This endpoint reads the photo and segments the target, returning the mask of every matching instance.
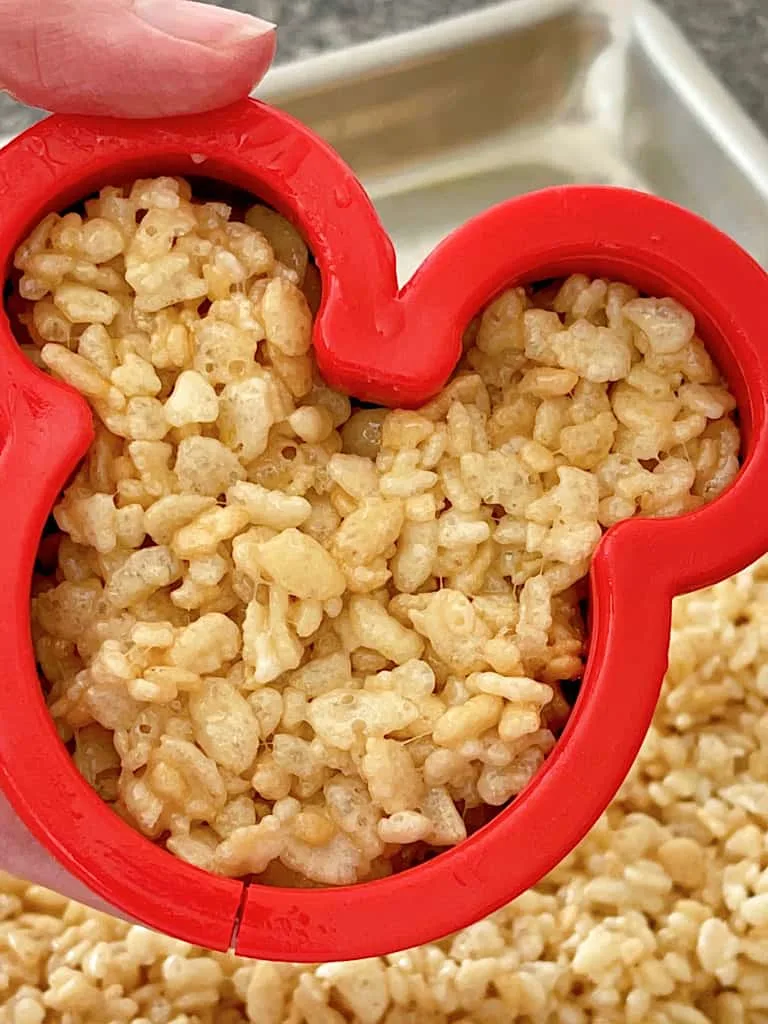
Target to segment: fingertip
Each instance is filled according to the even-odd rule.
[[[180,0],[163,0],[138,7],[123,0],[91,0],[85,19],[82,5],[64,0],[53,11],[46,0],[28,0],[23,17],[16,17],[7,35],[5,23],[11,6],[0,0],[0,35],[10,43],[0,48],[0,84],[27,104],[56,112],[141,118],[196,113],[219,108],[247,95],[268,70],[276,51],[276,29],[271,23],[222,8]],[[147,12],[154,12],[154,25]]]
[[[275,29],[274,23],[240,11],[191,0],[132,0],[131,13],[149,26],[176,40],[192,42],[223,51],[235,44],[247,39],[257,39]]]
[[[273,25],[256,35],[244,35],[234,40],[225,48],[210,48],[191,43],[175,43],[184,53],[185,64],[166,67],[166,60],[158,60],[155,70],[147,69],[154,83],[152,89],[128,89],[110,99],[104,112],[135,118],[148,118],[203,113],[226,106],[246,96],[260,83],[272,64],[277,49],[277,30]],[[91,107],[84,112],[93,112]]]
[[[255,87],[264,77],[274,61],[277,52],[278,34],[278,26],[272,25],[257,39],[252,39],[245,42],[248,53],[248,58],[252,63],[252,75],[251,88]]]

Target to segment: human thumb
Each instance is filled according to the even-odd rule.
[[[275,27],[270,23],[239,12],[189,0],[0,0],[0,87],[29,105],[64,113],[101,114],[140,118],[197,112],[217,108],[246,95],[267,70],[275,53]]]

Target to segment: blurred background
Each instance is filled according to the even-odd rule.
[[[433,23],[452,15],[463,14],[491,6],[492,0],[217,0],[223,5],[259,15],[280,25],[277,65],[299,58]],[[699,52],[757,122],[768,134],[768,0],[658,0],[658,4],[671,15]],[[0,93],[0,120],[4,133],[20,130],[36,118]],[[601,0],[603,5],[621,9],[631,6],[634,0]]]
[[[421,26],[449,16],[473,11],[491,5],[492,0],[218,0],[221,5],[256,14],[277,23],[280,27],[278,61],[283,62],[311,54]],[[742,104],[768,133],[768,0],[659,0],[659,5],[671,15],[725,83],[737,94]],[[615,6],[629,6],[634,0],[613,0]]]

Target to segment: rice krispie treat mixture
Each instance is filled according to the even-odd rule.
[[[82,775],[128,822],[184,860],[218,873],[288,885],[343,884],[384,875],[462,839],[526,786],[551,749],[570,711],[561,684],[581,677],[584,655],[583,599],[590,558],[605,528],[632,515],[679,515],[718,495],[738,471],[739,433],[731,415],[735,404],[698,337],[692,315],[671,299],[643,298],[629,285],[576,275],[554,286],[507,290],[469,327],[462,366],[442,393],[416,412],[355,407],[320,381],[309,350],[320,279],[296,230],[267,207],[254,206],[240,220],[221,202],[195,202],[184,180],[161,178],[104,190],[79,214],[49,215],[18,250],[19,290],[31,357],[82,392],[95,411],[96,441],[53,513],[59,531],[44,542],[32,600],[33,637],[51,711]]]
[[[623,789],[581,846],[548,878],[500,912],[444,941],[380,959],[309,967],[252,962],[210,953],[91,912],[34,886],[0,877],[0,1024],[241,1024],[508,1024],[516,1020],[536,1024],[766,1024],[768,1016],[768,560],[711,590],[675,600],[669,672],[650,734]]]

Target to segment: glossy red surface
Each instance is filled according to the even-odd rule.
[[[768,277],[736,244],[696,216],[649,195],[602,187],[555,188],[508,201],[471,220],[435,250],[408,284],[398,293],[393,249],[363,189],[337,155],[293,119],[251,100],[213,114],[153,123],[54,117],[39,124],[0,152],[0,269],[7,275],[16,245],[39,218],[102,185],[165,172],[212,178],[242,187],[272,204],[300,226],[315,254],[323,277],[323,302],[314,331],[317,357],[328,382],[358,397],[388,404],[417,405],[442,387],[458,359],[461,334],[473,314],[505,285],[578,271],[606,274],[679,299],[696,315],[701,334],[737,394],[744,437],[744,464],[736,483],[710,506],[671,521],[632,520],[608,531],[592,563],[591,647],[584,683],[566,731],[538,776],[514,803],[468,841],[421,866],[380,882],[333,890],[286,890],[218,878],[183,863],[139,836],[109,810],[78,775],[48,716],[35,670],[28,610],[32,566],[43,525],[58,493],[91,441],[91,416],[82,398],[29,365],[15,343],[6,315],[0,315],[0,562],[2,569],[0,655],[0,785],[29,828],[69,870],[115,907],[155,928],[214,949],[235,945],[245,955],[301,961],[353,958],[400,949],[447,933],[495,909],[538,880],[577,843],[609,802],[628,770],[650,723],[666,661],[672,595],[714,582],[741,568],[768,549],[768,518],[760,513],[768,494]]]

